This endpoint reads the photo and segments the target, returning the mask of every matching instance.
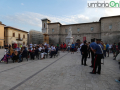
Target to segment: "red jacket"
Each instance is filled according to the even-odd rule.
[[[63,48],[63,44],[61,44],[60,47]]]
[[[65,43],[63,47],[66,48],[66,44]]]

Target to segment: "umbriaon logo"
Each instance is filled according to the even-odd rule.
[[[120,8],[120,1],[117,2],[113,1],[87,1],[87,7],[90,8]]]

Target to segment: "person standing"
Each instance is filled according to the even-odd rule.
[[[66,43],[63,43],[63,53],[66,49]]]
[[[82,42],[80,45],[80,50],[82,56],[81,48],[83,44]]]
[[[112,44],[109,44],[109,53],[111,53],[112,52],[111,47],[112,49]]]
[[[62,52],[63,49],[63,45],[62,42],[60,46]]]
[[[10,48],[11,47],[10,43],[8,47]]]
[[[92,52],[93,47],[94,49],[96,44],[95,41],[95,39],[91,39],[90,49],[91,53],[91,66],[89,67],[93,67],[94,65],[94,59],[95,55],[93,51]]]
[[[112,47],[113,51],[113,57],[115,57],[116,53],[116,43],[114,43]]]
[[[103,50],[103,54],[105,58],[106,56],[106,46],[104,42],[103,46],[104,44]]]
[[[108,54],[108,58],[109,56],[109,44],[106,43],[106,51]]]
[[[71,55],[73,53],[74,55],[74,50],[75,46],[74,43],[72,43],[71,48]]]
[[[88,42],[88,58],[90,58],[90,42]]]
[[[92,72],[90,72],[90,74],[96,74],[96,73],[101,74],[101,60],[103,56],[103,46],[101,45],[101,39],[96,39],[97,44],[96,43],[94,48],[92,48],[92,51],[95,53],[95,60],[94,60],[94,66]],[[96,69],[97,69],[97,72],[96,72]],[[97,69],[98,68],[98,69]]]
[[[119,42],[117,46],[116,44],[116,51],[115,58],[112,60],[116,60],[116,58],[120,51],[119,46]]]
[[[87,66],[86,62],[88,54],[88,46],[86,45],[86,41],[84,41],[84,46],[83,44],[81,48],[82,56],[81,65],[83,65],[83,60],[84,62],[84,66]]]
[[[9,48],[7,42],[4,46],[5,50],[5,55],[7,53]]]
[[[50,57],[51,59],[54,54],[56,50],[54,46],[55,45],[51,45],[51,51],[50,56],[52,57]]]
[[[32,49],[33,45],[31,44],[33,43],[29,44],[30,49]]]
[[[67,49],[69,53],[70,51],[70,47],[72,45],[68,42]]]

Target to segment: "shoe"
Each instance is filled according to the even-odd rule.
[[[50,58],[52,58],[51,56]]]
[[[95,74],[97,73],[90,72],[90,74]]]
[[[88,66],[86,65],[88,64],[84,65],[84,66]]]
[[[117,60],[115,58],[112,60]]]
[[[100,72],[96,72],[98,74],[102,74]]]
[[[94,67],[92,66],[88,66],[92,68]]]

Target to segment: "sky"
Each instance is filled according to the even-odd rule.
[[[100,0],[0,0],[0,21],[4,24],[8,26],[10,26],[21,29],[27,31],[34,30],[41,31],[42,25],[41,19],[46,18],[50,19],[52,23],[53,22],[59,22],[64,25],[65,24],[71,24],[80,23],[93,22],[99,21],[100,18],[103,17],[109,16],[120,15],[120,8],[88,8],[87,5],[87,1],[102,1]],[[119,0],[115,0],[113,1],[117,1]],[[108,0],[104,0],[106,1]]]

